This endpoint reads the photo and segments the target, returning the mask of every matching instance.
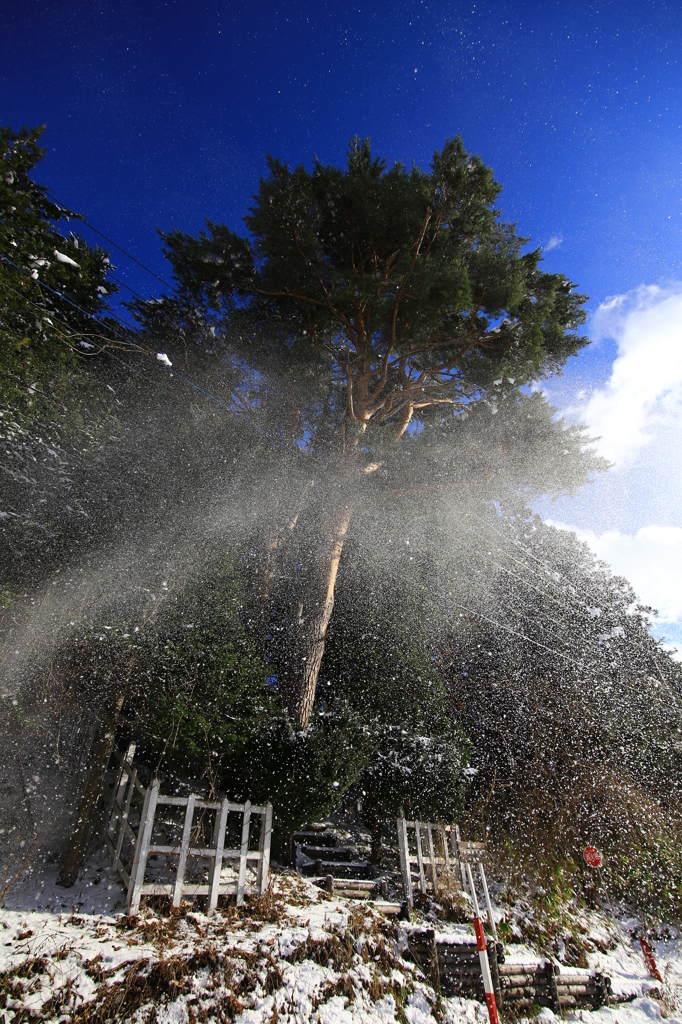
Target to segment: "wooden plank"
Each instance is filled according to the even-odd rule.
[[[149,895],[172,895],[174,888],[174,883],[144,883],[141,888],[140,896]]]
[[[443,845],[445,870],[449,876],[451,868],[450,865],[450,860],[446,830],[444,826],[440,825],[439,828]]]
[[[415,821],[415,831],[417,850],[417,858],[419,870],[419,883],[421,893],[425,895],[427,890],[425,876],[424,872],[423,855],[421,840],[420,822]]]
[[[138,912],[148,853],[151,840],[159,788],[159,780],[155,778],[150,789],[146,791],[143,812],[138,830],[138,836],[128,892],[128,914],[134,914]]]
[[[466,842],[458,841],[458,854],[461,862],[479,863],[482,859],[485,852],[485,843],[471,842]]]
[[[243,904],[248,848],[250,823],[251,807],[250,801],[247,800],[244,805],[244,811],[241,848],[237,888],[237,905]]]
[[[105,834],[104,838],[104,842],[106,847],[109,851],[112,859],[112,864],[115,871],[118,871],[119,862],[116,856],[115,848],[109,836]]]
[[[542,984],[546,977],[540,976],[535,973],[527,971],[523,971],[520,967],[514,969],[514,973],[510,973],[501,969],[508,965],[499,965],[498,970],[500,974],[500,980],[502,985],[528,985],[538,983]]]
[[[209,897],[208,914],[212,915],[217,906],[222,865],[225,836],[228,814],[228,799],[223,799],[220,806],[219,816],[216,825],[216,844],[213,853],[213,861],[209,883],[210,889]]]
[[[499,966],[500,975],[513,975],[520,973],[536,976],[542,976],[544,973],[544,963],[510,963],[508,962]]]
[[[409,907],[413,908],[413,895],[409,855],[407,831],[407,823],[402,813],[397,819],[398,844],[399,848],[400,867],[403,883],[404,895]]]
[[[207,883],[188,883],[183,886],[183,896],[188,897],[201,895],[205,896],[209,895],[210,887]],[[237,891],[237,887],[236,883],[221,883],[219,889],[219,895],[234,895]]]
[[[437,893],[438,882],[437,879],[437,870],[436,866],[432,830],[432,826],[430,822],[426,822],[427,838],[427,843],[428,847],[432,878],[432,885],[434,897]]]
[[[465,866],[460,856],[460,847],[461,839],[459,827],[456,824],[453,843],[456,854],[457,862],[459,866],[463,891],[466,892],[468,887],[468,881]]]
[[[261,812],[261,831],[259,845],[259,861],[256,886],[259,897],[262,897],[268,887],[269,880],[270,853],[272,829],[272,819],[273,811],[272,804],[267,802],[265,812]]]
[[[122,800],[117,800],[123,774],[123,767],[120,766],[117,774],[117,778],[110,790],[105,781],[103,781],[102,788],[102,793],[105,800],[105,809],[103,835],[107,834],[111,824],[112,812],[113,805],[116,800],[121,807]]]
[[[175,908],[180,906],[186,870],[187,859],[195,806],[195,798],[194,794],[190,794],[186,803],[186,810],[180,847],[180,851],[173,894],[172,904]]]
[[[126,779],[120,779],[116,794],[116,801],[120,807],[123,803],[123,797],[125,790],[130,778],[130,769],[126,766],[131,766],[136,749],[137,743],[134,741],[129,744],[125,759],[121,766],[121,771],[124,775]]]

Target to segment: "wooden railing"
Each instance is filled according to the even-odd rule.
[[[149,787],[143,786],[129,757],[115,749],[114,756],[119,765],[116,781],[111,788],[104,784],[105,815],[104,838],[115,869],[127,888],[127,913],[137,913],[143,895],[170,895],[174,906],[179,906],[183,897],[208,895],[208,914],[215,910],[220,895],[234,894],[238,905],[243,903],[247,887],[246,880],[247,864],[256,868],[256,882],[249,890],[260,897],[268,887],[272,822],[272,806],[269,802],[263,806],[232,802],[227,799],[207,800],[193,793],[185,797],[161,795],[159,779],[153,779]],[[157,810],[161,805],[185,809],[181,840],[176,844],[155,843],[153,839]],[[149,859],[153,856],[176,857],[177,861],[174,882],[145,881]],[[214,812],[211,845],[197,845],[199,828],[193,824],[196,811]],[[189,857],[209,860],[208,882],[190,883],[185,881]],[[241,815],[241,842],[239,848],[229,849],[224,846],[229,815],[233,813]],[[248,849],[253,816],[261,818],[258,850]],[[224,864],[238,864],[236,881],[221,882],[221,874]],[[131,822],[134,810],[139,812],[139,820],[134,828]]]
[[[405,899],[409,905],[413,905],[414,884],[418,885],[420,892],[425,896],[429,890],[436,896],[440,885],[447,881],[448,886],[463,884],[466,889],[466,879],[463,874],[458,845],[460,841],[457,826],[415,820],[409,822],[401,812],[397,820],[398,847]],[[412,852],[408,830],[413,830],[415,853]],[[470,846],[477,844],[460,844]]]

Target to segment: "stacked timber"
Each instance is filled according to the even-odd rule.
[[[533,963],[505,963],[501,946],[488,937],[487,950],[493,986],[498,1006],[523,1010],[538,1006],[548,1006],[556,1012],[570,1008],[584,1008],[597,1009],[611,1001],[611,978],[599,972],[561,973],[558,965],[546,960]],[[436,938],[434,930],[415,930],[408,933],[408,955],[432,981],[448,995],[456,995],[484,1002],[485,998],[478,951],[475,941],[455,942]]]
[[[556,979],[558,995],[558,1001],[560,1009],[584,1007],[589,1005],[594,1010],[613,1001],[610,977],[601,972],[593,971],[589,975],[563,973]]]
[[[512,1005],[519,1009],[528,1009],[534,1006],[548,1006],[556,1012],[571,1008],[585,1008],[598,1009],[612,1000],[610,978],[600,972],[581,972],[561,973],[559,966],[547,961],[539,964],[500,964],[499,971],[502,1005]]]

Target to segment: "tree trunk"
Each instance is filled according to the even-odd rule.
[[[299,690],[296,710],[301,728],[306,729],[309,725],[313,708],[318,677],[325,646],[326,634],[333,610],[335,585],[344,542],[352,514],[352,507],[347,507],[336,531],[326,574],[326,592],[325,597],[311,624],[308,640],[304,649],[304,665]]]
[[[58,880],[59,885],[69,888],[75,883],[81,863],[86,851],[90,830],[98,799],[101,793],[104,776],[112,751],[115,733],[124,699],[122,695],[117,698],[113,707],[101,725],[99,739],[91,751],[91,767],[83,796],[79,808],[78,816],[68,849]]]

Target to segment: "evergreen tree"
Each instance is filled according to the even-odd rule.
[[[62,208],[50,198],[47,188],[36,183],[30,176],[46,151],[38,144],[44,128],[15,132],[9,127],[0,127],[0,356],[3,381],[0,387],[5,396],[15,401],[25,395],[24,382],[48,363],[61,365],[73,363],[76,357],[94,353],[112,342],[112,333],[92,319],[105,313],[107,295],[118,290],[108,279],[109,261],[106,250],[88,245],[82,237],[70,230],[64,234],[65,223],[80,219],[73,212]]]
[[[178,292],[170,301],[135,307],[136,316],[151,330],[158,330],[164,316],[199,340],[223,336],[252,365],[271,372],[270,402],[280,408],[280,424],[296,422],[299,446],[323,461],[337,475],[308,565],[305,596],[299,601],[289,702],[304,727],[309,723],[332,609],[339,563],[352,516],[371,474],[394,457],[394,441],[432,421],[442,420],[444,410],[462,414],[504,382],[517,386],[557,368],[586,342],[574,332],[584,320],[583,299],[563,275],[540,272],[540,250],[521,253],[526,240],[501,220],[495,204],[501,190],[483,161],[466,153],[459,137],[436,152],[429,172],[373,158],[368,140],[351,142],[346,170],[315,163],[311,173],[271,158],[246,222],[249,239],[211,221],[197,239],[175,230],[163,235],[164,250],[173,267]]]

